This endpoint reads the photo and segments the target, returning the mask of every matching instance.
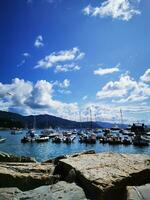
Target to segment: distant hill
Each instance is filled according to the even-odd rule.
[[[36,128],[46,128],[50,127],[50,126],[54,128],[58,127],[63,128],[81,128],[79,127],[86,128],[91,128],[91,122],[82,122],[82,123],[69,120],[54,116],[50,115],[36,115]],[[27,127],[29,128],[33,128],[34,120],[34,116],[32,115],[28,116],[24,116],[14,113],[10,112],[0,111],[0,127],[7,128],[17,127],[18,128],[23,128]],[[95,128],[101,128],[101,127],[98,123],[94,122],[92,122],[92,127]]]
[[[81,128],[79,127],[86,128],[91,128],[91,122],[78,122],[69,120],[54,116],[45,114],[43,115],[36,115],[36,128],[47,128],[51,127],[56,128],[54,127],[67,128]],[[23,116],[19,114],[10,112],[2,111],[0,111],[0,127],[7,128],[17,127],[18,128],[23,128],[27,127],[29,128],[33,128],[34,121],[34,117],[33,115],[27,116]],[[113,123],[105,122],[92,122],[92,127],[95,128],[110,128],[114,127],[114,125]],[[115,124],[119,126],[117,127],[126,128],[127,126],[128,125]]]
[[[115,122],[115,124],[108,122],[96,122],[100,127],[107,128],[111,128],[115,126],[116,125],[120,128],[126,128],[129,126],[126,124],[116,124]]]

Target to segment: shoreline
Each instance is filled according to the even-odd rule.
[[[16,187],[23,191],[28,191],[33,190],[33,194],[36,189],[34,189],[44,185],[51,185],[52,188],[60,184],[67,185],[70,189],[71,184],[75,184],[75,189],[77,185],[77,190],[81,187],[80,195],[84,197],[80,199],[103,200],[115,199],[120,200],[127,200],[127,188],[132,189],[131,186],[137,186],[144,185],[150,183],[150,155],[132,154],[105,153],[96,153],[92,150],[70,155],[65,155],[57,157],[54,159],[50,159],[43,162],[37,162],[34,158],[28,157],[19,157],[2,152],[0,154],[0,177],[2,181],[0,187],[0,196],[2,188],[10,187]],[[68,200],[70,195],[70,192],[68,192]],[[8,182],[8,176],[11,181]],[[40,190],[41,194],[43,191]],[[20,191],[20,195],[22,194]]]

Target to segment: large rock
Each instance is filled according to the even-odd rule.
[[[139,186],[128,186],[127,189],[127,200],[150,200],[150,184],[145,184],[147,185]]]
[[[54,165],[50,164],[30,163],[18,163],[20,162],[15,163],[11,163],[7,162],[9,163],[0,163],[0,187],[18,187],[19,189],[26,190],[32,189],[42,185],[46,185],[54,183],[58,179],[57,175],[53,175],[54,169],[55,168]]]
[[[0,151],[0,162],[34,162],[35,164],[36,160],[34,158],[30,157],[21,156],[17,156],[12,154],[10,154],[3,152]]]
[[[101,153],[97,154],[80,154],[76,157],[68,157],[65,159],[60,160],[58,165],[56,168],[56,173],[60,173],[63,179],[67,180],[70,175],[70,170],[74,169],[73,179],[80,185],[82,186],[87,194],[91,199],[98,200],[110,199],[110,200],[114,199],[121,200],[125,198],[125,191],[127,185],[139,185],[144,184],[150,182],[150,156],[146,155],[140,155],[136,154],[132,155],[125,154],[109,153]],[[76,173],[76,178],[75,176]]]
[[[3,200],[21,200],[25,199],[32,200],[70,200],[86,200],[85,194],[84,194],[83,190],[74,183],[70,184],[62,181],[50,186],[42,186],[33,190],[27,191],[28,192],[23,192],[19,190],[16,188],[0,188],[0,199]]]

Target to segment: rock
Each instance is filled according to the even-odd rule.
[[[83,154],[93,154],[97,153],[93,150],[86,150],[88,151],[84,151],[80,153],[76,153],[69,155],[61,155],[53,159],[49,159],[43,162],[44,163],[53,163],[57,165],[59,161],[59,160],[68,158],[69,157],[76,157]]]
[[[71,156],[72,157],[76,157],[80,155],[87,154],[93,154],[97,153],[93,150],[89,150],[85,151],[82,151],[84,152],[74,154],[69,156],[70,157]]]
[[[55,172],[61,174],[62,179],[66,180],[71,169],[75,170],[76,177],[76,181],[85,191],[88,197],[95,200],[104,200],[113,199],[122,200],[124,197],[127,185],[139,185],[147,183],[150,181],[150,156],[146,155],[140,155],[136,154],[132,155],[128,154],[106,153],[99,153],[97,154],[80,154],[76,157],[69,157],[65,159],[60,160],[56,168]]]
[[[80,153],[81,155],[86,154],[95,154],[96,153],[95,150],[86,150],[88,151],[84,151]]]
[[[150,184],[145,184],[147,185],[139,186],[128,186],[127,189],[127,200],[150,200]]]
[[[0,152],[0,162],[31,162],[35,163],[37,161],[35,159],[31,157],[19,156],[14,155],[3,152]]]
[[[76,178],[76,171],[73,169],[71,169],[68,174],[66,178],[66,181],[69,183],[75,182]]]
[[[60,156],[59,156],[55,158],[53,163],[56,165],[58,164],[59,160],[64,159],[68,158],[67,157],[67,155],[62,155]]]
[[[33,189],[42,185],[47,185],[55,183],[58,179],[58,176],[53,174],[55,168],[54,165],[50,164],[29,163],[22,163],[16,162],[18,163],[13,163],[7,162],[9,163],[0,163],[0,187],[17,187],[22,190],[26,190]]]
[[[23,192],[19,190],[16,188],[0,188],[0,199],[3,200],[3,199],[7,200],[26,200],[24,199],[33,200],[73,200],[86,200],[85,194],[84,193],[82,189],[74,183],[70,184],[67,183],[63,181],[62,181],[50,186],[42,186],[33,190],[27,191],[28,192]]]
[[[21,193],[21,192],[22,191],[17,188],[0,188],[0,200],[17,200],[16,196]]]

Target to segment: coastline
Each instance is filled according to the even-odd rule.
[[[0,188],[0,196],[2,193],[2,188],[9,187],[9,192],[11,189],[11,187],[15,187],[21,190],[19,193],[21,196],[22,190],[29,194],[27,191],[34,190],[40,186],[45,187],[48,185],[52,187],[57,187],[57,184],[63,185],[67,184],[67,188],[73,184],[76,191],[74,193],[75,197],[79,188],[81,199],[102,200],[116,199],[121,200],[127,200],[128,185],[131,192],[131,186],[137,186],[144,185],[150,183],[150,156],[148,155],[129,154],[107,153],[96,153],[92,150],[83,152],[71,155],[60,156],[54,159],[50,159],[44,162],[37,162],[34,158],[13,156],[6,153],[0,153],[0,174],[2,182]],[[69,190],[67,199],[71,199],[70,188]],[[44,187],[40,192],[42,194],[44,191]],[[64,193],[62,188],[61,195],[65,194]]]

